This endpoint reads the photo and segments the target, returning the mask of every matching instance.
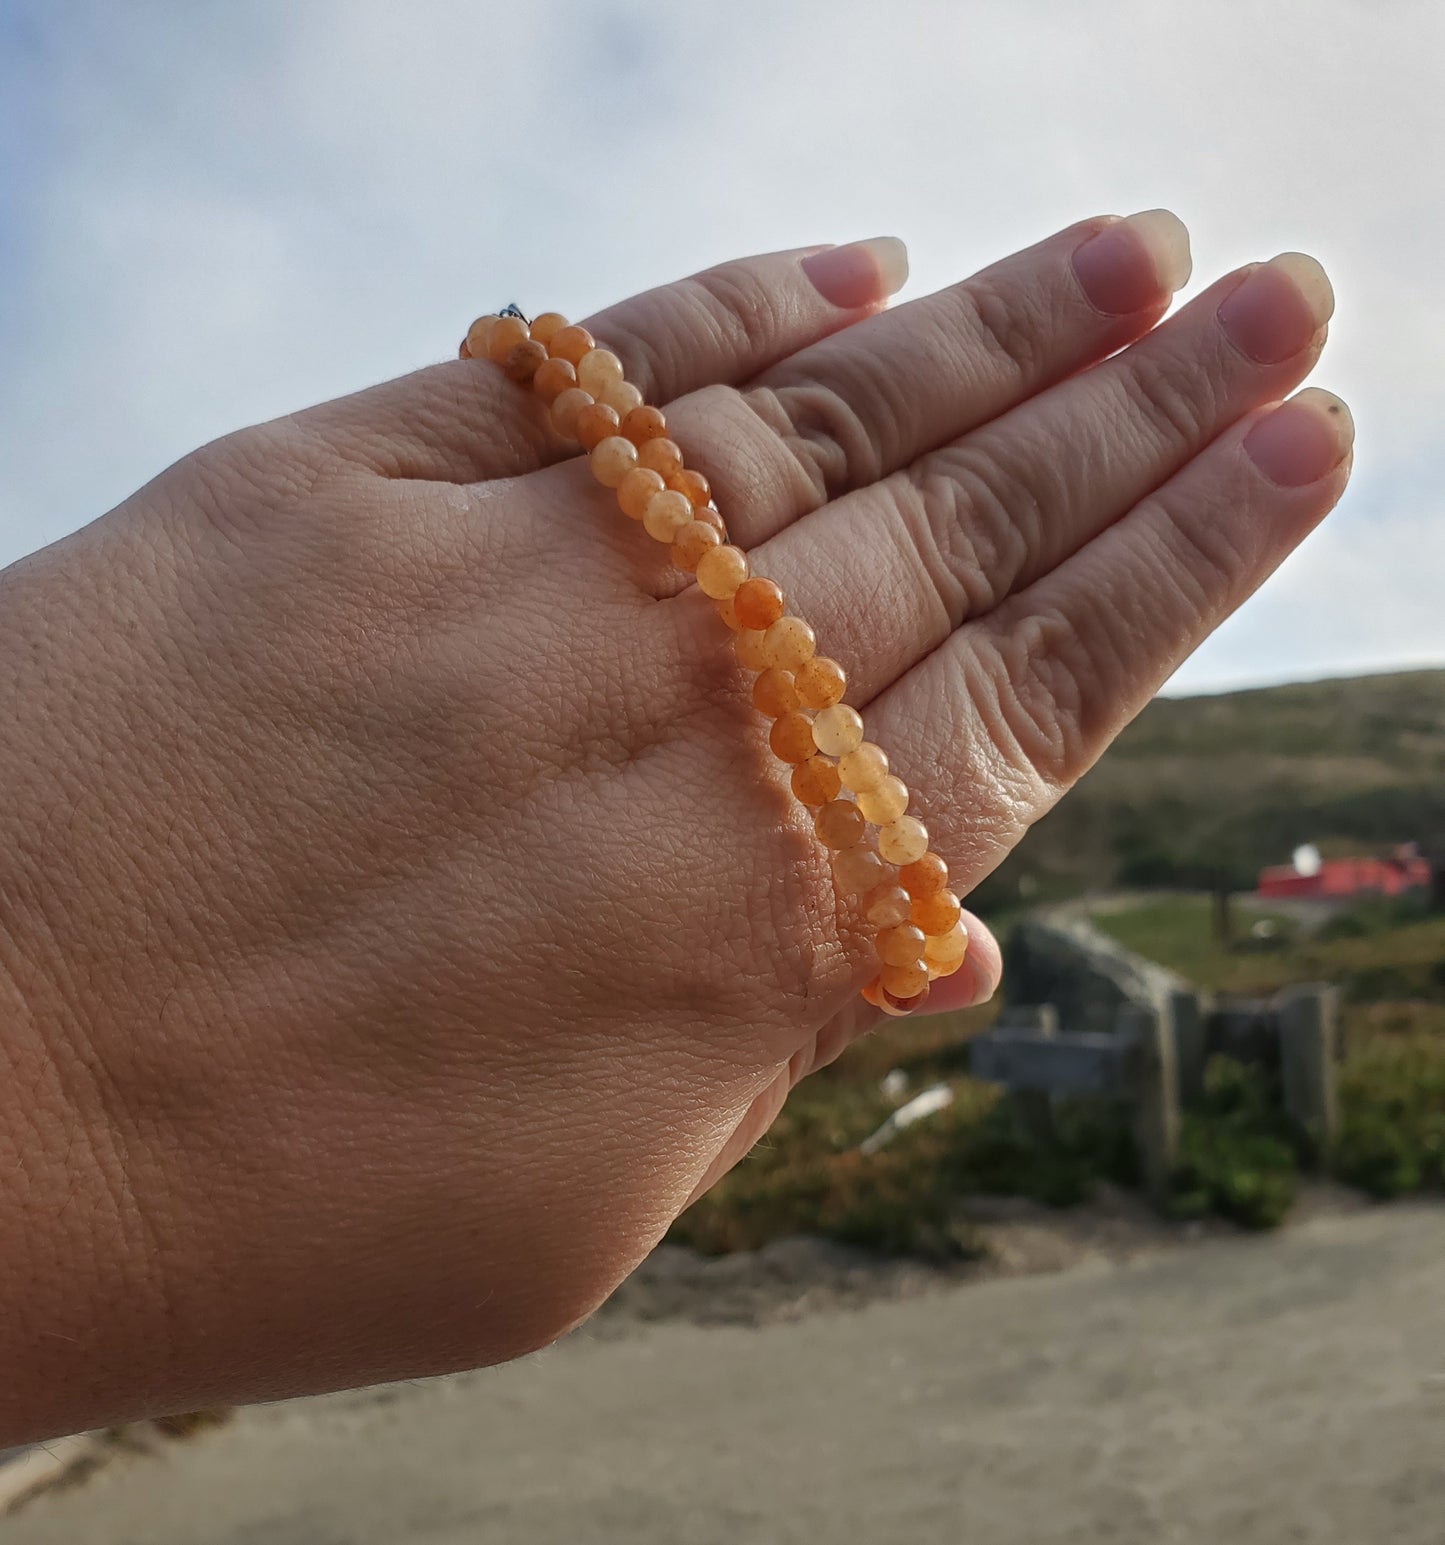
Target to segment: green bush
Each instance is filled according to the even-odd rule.
[[[1340,1085],[1341,1127],[1332,1165],[1338,1177],[1384,1199],[1423,1189],[1445,1189],[1445,1043],[1433,1035],[1403,1037],[1380,1037],[1361,1049],[1346,1066]]]

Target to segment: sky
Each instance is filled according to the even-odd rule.
[[[1349,400],[1358,425],[1355,479],[1339,511],[1180,671],[1168,690],[1186,692],[1445,661],[1445,174],[1445,8],[1435,0],[1139,0],[843,0],[579,3],[575,0],[168,0],[0,0],[0,564],[95,518],[184,452],[214,436],[449,356],[468,319],[505,302],[577,314],[740,253],[889,233],[909,242],[914,272],[903,299],[937,289],[1077,218],[1168,205],[1192,227],[1197,288],[1230,266],[1288,249],[1313,251],[1332,273],[1339,305],[1317,381]]]

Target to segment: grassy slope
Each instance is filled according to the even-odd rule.
[[[1266,863],[1283,862],[1299,842],[1437,840],[1445,836],[1445,671],[1423,671],[1279,687],[1199,698],[1157,700],[1147,708],[1060,806],[1036,825],[1013,856],[974,895],[984,909],[1018,902],[1021,883],[1039,899],[1132,884],[1202,887],[1221,864],[1241,887]]]

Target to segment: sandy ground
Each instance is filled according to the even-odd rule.
[[[1209,1240],[1114,1261],[1097,1251],[1056,1273],[927,1286],[913,1277],[859,1308],[835,1308],[761,1324],[637,1323],[656,1308],[656,1295],[549,1352],[498,1371],[242,1412],[234,1422],[151,1456],[121,1456],[81,1484],[43,1496],[0,1524],[2,1545],[432,1545],[501,1541],[530,1545],[713,1545],[877,1541],[1052,1545],[1056,1542],[1441,1545],[1445,1540],[1445,1207],[1417,1206],[1322,1214],[1276,1237]]]

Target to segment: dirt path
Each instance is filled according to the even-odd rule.
[[[236,1422],[150,1459],[122,1459],[72,1490],[49,1494],[0,1524],[2,1545],[595,1545],[796,1545],[859,1541],[1007,1545],[1176,1545],[1230,1540],[1231,1545],[1441,1545],[1445,1540],[1445,1208],[1420,1205],[1316,1219],[1277,1237],[1212,1242],[1120,1266],[1093,1265],[1045,1276],[990,1281],[760,1328],[660,1324],[632,1335],[583,1337],[527,1362],[481,1375],[244,1412]]]

